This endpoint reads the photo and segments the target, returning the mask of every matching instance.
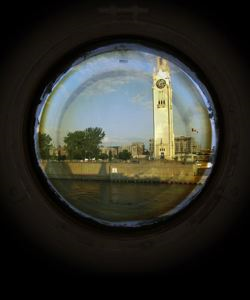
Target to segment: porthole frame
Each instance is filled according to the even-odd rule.
[[[199,206],[202,205],[200,198],[209,190],[213,175],[216,171],[217,165],[220,159],[220,149],[222,141],[223,133],[219,103],[216,93],[209,80],[199,67],[194,63],[192,59],[179,50],[168,44],[163,43],[158,40],[151,39],[140,36],[131,36],[123,35],[121,36],[109,36],[96,40],[85,43],[81,43],[76,47],[74,47],[69,51],[55,64],[51,66],[41,82],[36,88],[33,98],[32,106],[30,108],[29,115],[33,116],[32,121],[25,125],[28,130],[27,141],[29,157],[30,159],[29,164],[35,171],[37,178],[41,184],[41,188],[45,190],[48,197],[49,205],[51,205],[57,210],[64,214],[68,215],[73,222],[77,222],[81,226],[93,226],[102,230],[114,232],[123,232],[128,233],[141,231],[156,230],[161,227],[168,228],[175,226],[192,215],[192,210],[199,209]],[[41,95],[45,92],[44,86],[48,92],[60,76],[62,74],[75,63],[78,61],[79,57],[84,57],[84,53],[94,51],[106,46],[110,46],[121,43],[136,44],[160,51],[177,58],[182,63],[195,73],[199,81],[204,84],[212,99],[217,118],[216,123],[217,146],[212,170],[207,179],[205,184],[202,188],[187,205],[175,214],[158,219],[154,222],[145,222],[145,224],[136,226],[112,225],[112,222],[98,222],[92,218],[84,216],[75,211],[55,189],[43,173],[38,163],[36,153],[34,147],[34,136],[36,125],[36,109],[40,102]]]

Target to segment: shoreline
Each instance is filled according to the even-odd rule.
[[[83,182],[97,182],[116,183],[120,183],[124,184],[128,183],[145,184],[157,184],[164,185],[162,184],[171,185],[176,184],[185,185],[183,184],[190,185],[202,185],[202,183],[200,182],[189,182],[185,181],[181,182],[182,181],[177,181],[171,180],[173,181],[157,180],[153,180],[147,179],[149,180],[133,179],[109,179],[97,178],[85,177],[83,174],[81,179],[78,175],[78,177],[74,177],[68,178],[70,177],[64,178],[52,177],[48,177],[49,180],[64,180],[66,181],[75,180]]]
[[[61,179],[89,181],[123,182],[132,183],[151,183],[174,184],[191,184],[195,185],[199,184],[203,184],[208,176],[205,171],[199,172],[199,170],[195,164],[188,164],[184,165],[178,162],[163,162],[159,161],[141,162],[139,164],[131,163],[126,163],[98,162],[94,163],[72,162],[40,161],[40,166],[42,170],[49,179]]]

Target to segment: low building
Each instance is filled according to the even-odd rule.
[[[199,146],[196,142],[194,138],[189,136],[178,136],[180,137],[175,137],[175,159],[179,161],[193,161],[196,159],[196,155],[199,151]],[[149,152],[151,157],[155,156],[154,155],[154,139],[150,139],[149,142]]]
[[[64,159],[67,155],[67,151],[65,147],[60,145],[57,147],[52,146],[49,151],[49,154],[52,159],[56,159],[64,157]]]
[[[187,136],[178,136],[180,137],[175,137],[175,159],[178,161],[189,162],[193,162],[197,160],[197,156],[199,149],[198,145],[193,137]]]
[[[198,144],[196,143],[194,138],[189,136],[181,136],[179,137],[175,137],[175,155],[182,154],[194,154],[198,152],[199,150]]]
[[[198,160],[202,162],[213,162],[214,160],[214,151],[210,149],[200,149],[197,156],[197,160]]]
[[[51,146],[49,150],[49,156],[52,157],[56,157],[57,154],[58,156],[57,148],[53,146]]]
[[[111,151],[112,157],[113,157],[117,156],[119,152],[118,151],[119,147],[117,146],[110,146],[106,147],[102,146],[100,148],[101,153],[109,155]]]
[[[152,138],[153,139],[149,139],[149,153],[150,157],[153,157],[154,153],[154,139]]]
[[[57,148],[57,156],[60,157],[66,157],[67,155],[67,151],[65,147],[64,146],[60,146],[60,144]]]
[[[134,143],[126,145],[123,145],[118,148],[118,153],[123,151],[126,150],[131,153],[132,157],[135,158],[139,158],[144,157],[145,146],[144,143],[140,142],[134,142]]]

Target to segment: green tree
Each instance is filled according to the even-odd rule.
[[[99,158],[103,160],[104,160],[108,159],[108,155],[105,153],[101,153],[100,155],[99,153]]]
[[[112,152],[113,151],[109,150],[108,158],[110,162],[111,161],[113,156],[112,153]]]
[[[39,150],[41,159],[49,159],[50,155],[50,153],[49,153],[52,146],[51,141],[52,141],[51,137],[47,134],[39,132],[38,137]]]
[[[119,151],[118,157],[119,159],[124,160],[129,160],[130,159],[132,155],[131,154],[128,150],[124,150],[120,152]]]
[[[69,132],[65,138],[64,137],[64,141],[68,153],[68,157],[71,159],[75,159],[96,158],[99,156],[101,142],[105,135],[104,131],[100,128],[97,127],[93,128],[90,127],[82,131]]]

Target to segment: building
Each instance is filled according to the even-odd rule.
[[[106,147],[103,146],[101,147],[100,148],[101,153],[109,155],[110,151],[112,155],[112,157],[114,157],[118,155],[118,151],[119,147],[118,146],[114,146]]]
[[[149,153],[150,157],[153,157],[154,153],[154,139],[152,138],[153,139],[149,139]]]
[[[212,149],[199,149],[198,156],[197,154],[197,159],[202,162],[213,162],[215,157],[214,154],[214,149],[210,150]]]
[[[196,153],[199,151],[197,143],[196,143],[194,138],[189,136],[182,136],[178,137],[175,137],[175,154],[187,154]]]
[[[54,157],[58,155],[58,152],[56,147],[52,146],[51,146],[49,150],[49,155],[50,157]]]
[[[131,147],[131,151],[130,151],[132,155],[133,158],[138,158],[142,156],[143,154],[144,156],[144,152],[145,148],[144,143],[138,142],[136,143],[132,143]]]
[[[155,159],[162,159],[173,160],[175,155],[174,131],[173,130],[173,117],[172,94],[172,90],[169,65],[166,59],[158,57],[157,60],[157,67],[153,74],[153,109],[154,131],[154,153],[153,155]]]
[[[189,136],[180,136],[174,138],[175,148],[174,146],[175,150],[174,158],[178,160],[179,161],[185,161],[183,160],[192,161],[197,160],[199,156],[203,156],[206,154],[202,153],[204,152],[200,153],[201,151],[199,146],[196,142],[194,138]],[[154,143],[154,139],[150,139],[149,142],[149,148],[150,156],[153,156]]]
[[[50,157],[55,159],[66,158],[67,154],[67,151],[64,145],[63,147],[59,145],[60,146],[56,147],[52,146],[49,151],[49,153]]]
[[[142,158],[144,155],[145,147],[144,143],[140,142],[134,142],[134,143],[126,145],[123,145],[118,148],[118,153],[124,151],[122,150],[126,150],[131,153],[132,157],[135,158]]]
[[[178,161],[193,162],[196,160],[197,160],[199,148],[197,143],[196,143],[194,138],[189,136],[182,136],[178,137],[175,137],[175,157]]]

